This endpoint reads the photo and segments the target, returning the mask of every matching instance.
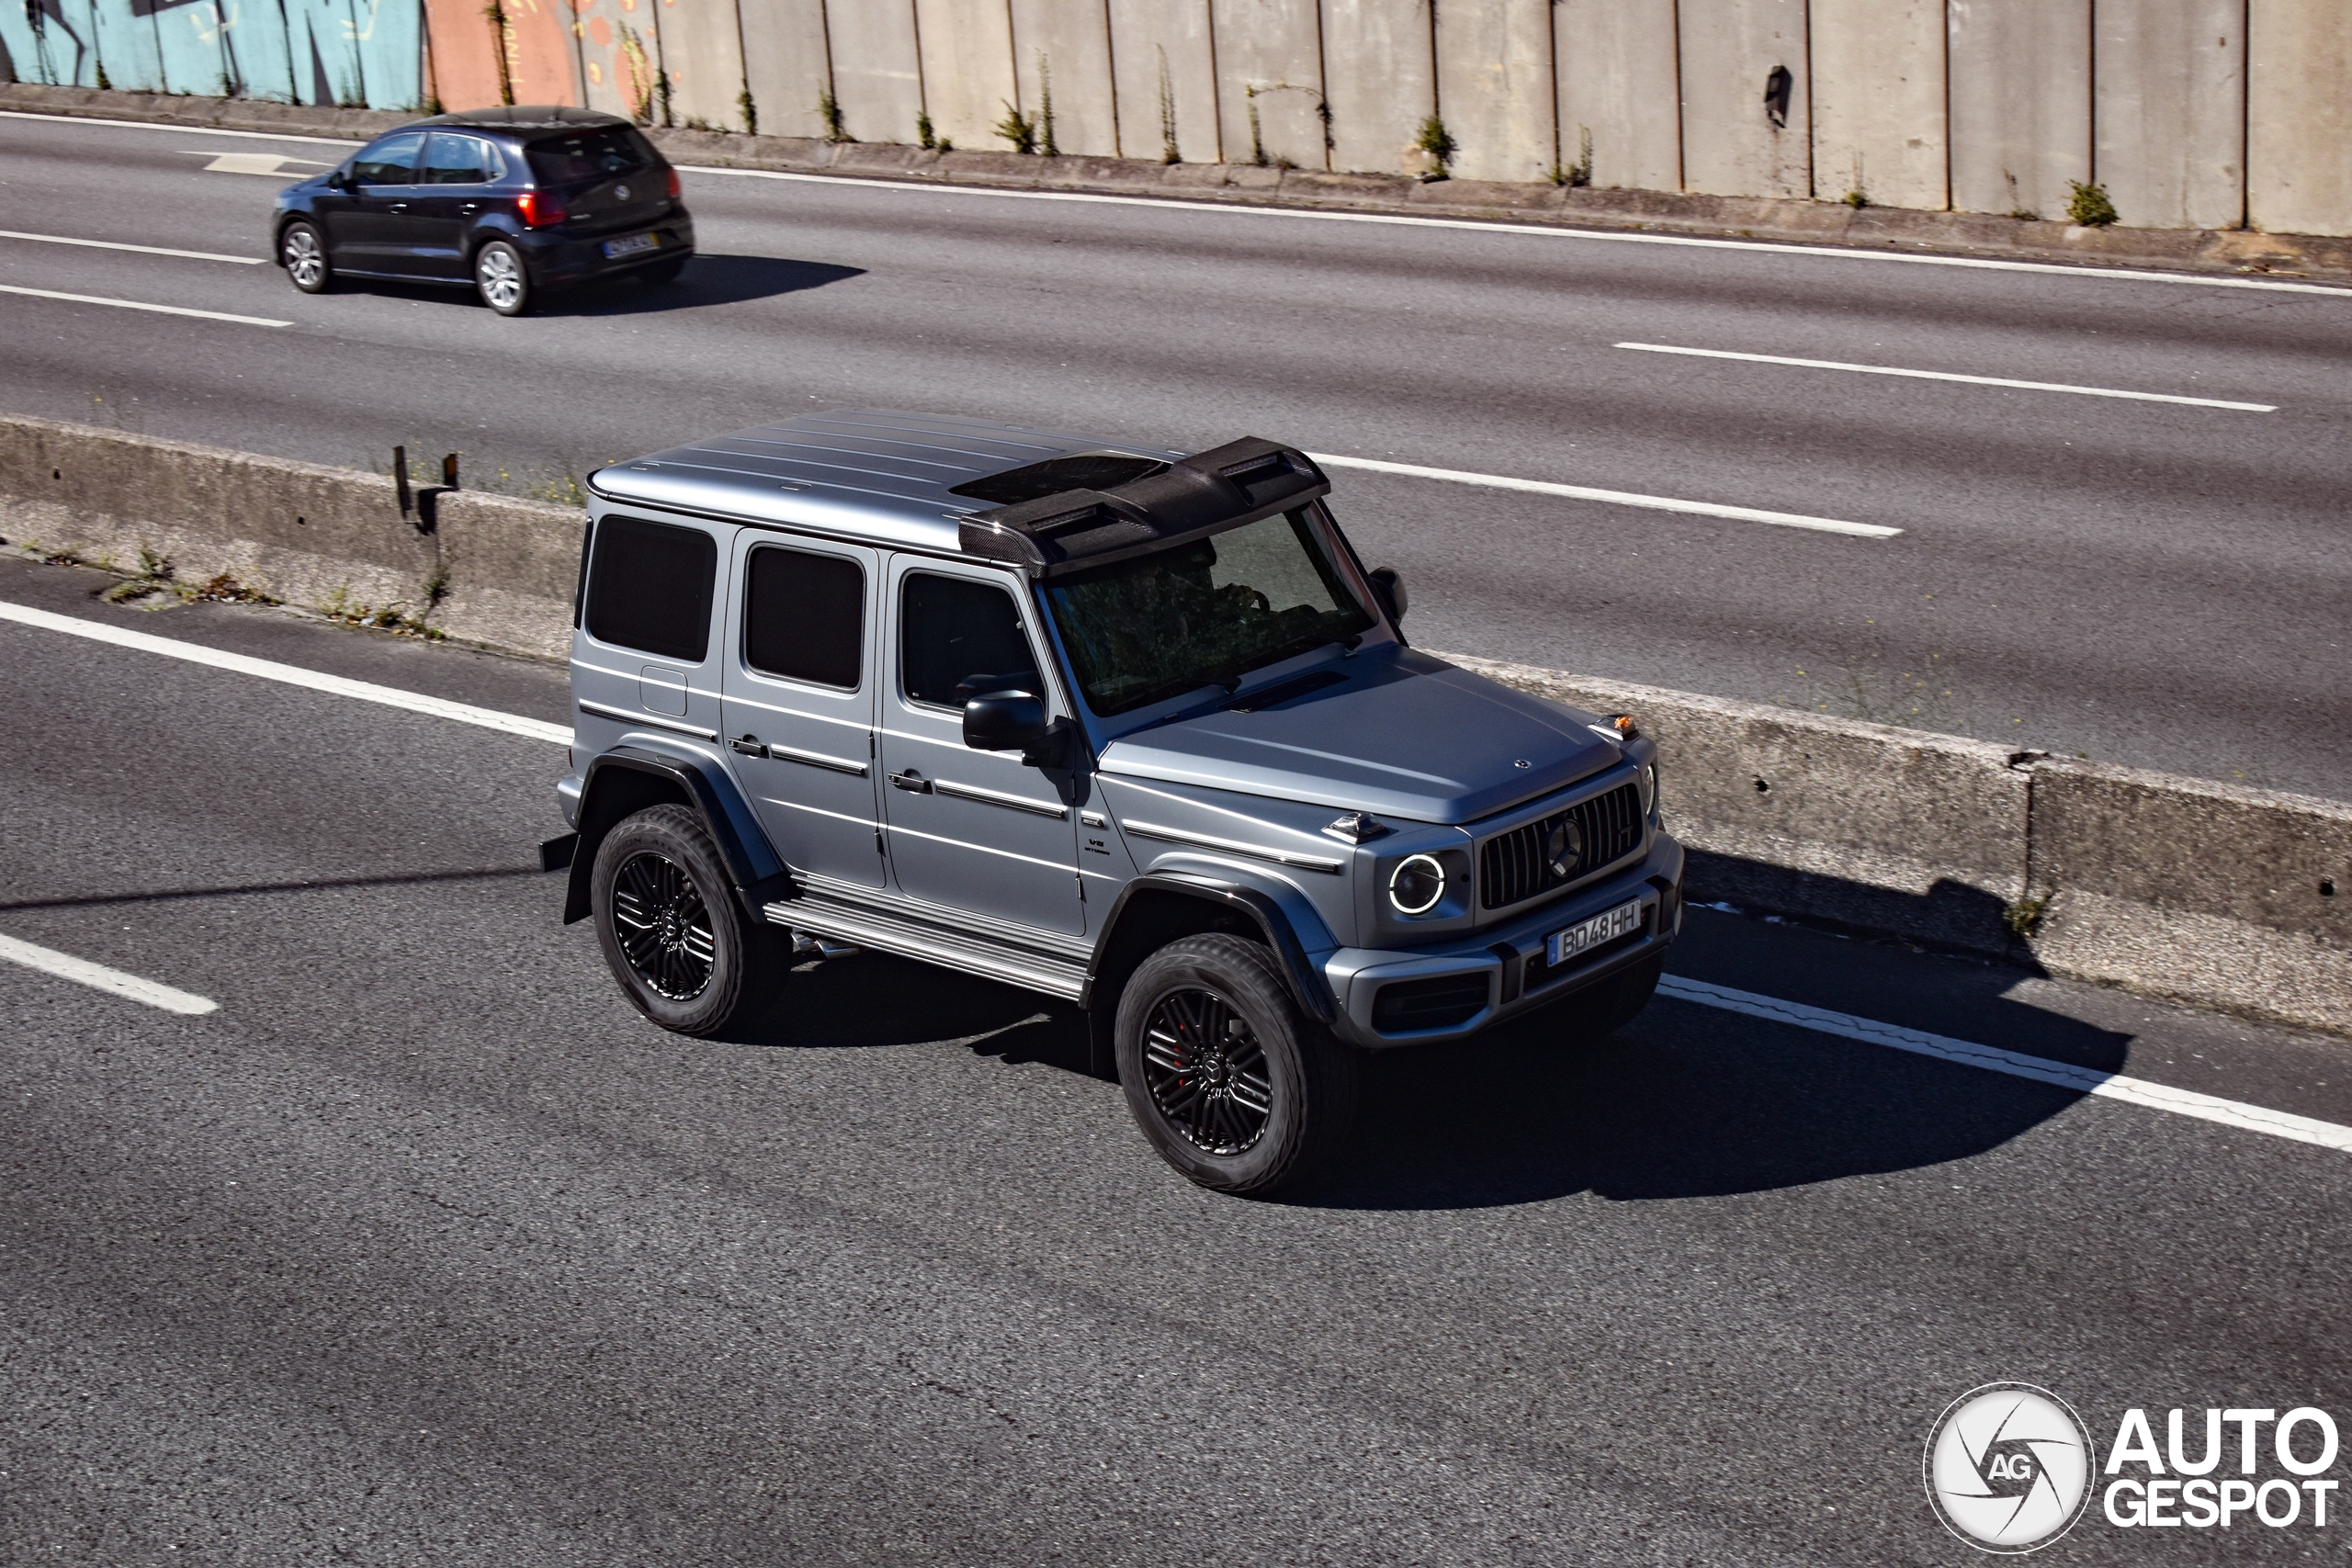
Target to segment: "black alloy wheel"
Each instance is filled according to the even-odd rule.
[[[591,872],[591,913],[606,964],[634,1006],[662,1028],[687,1035],[707,1036],[752,1019],[771,1002],[787,967],[789,938],[783,929],[752,918],[737,897],[722,855],[695,811],[675,804],[648,807],[616,823],[599,844]]]
[[[322,233],[309,221],[300,220],[288,224],[279,238],[280,261],[291,282],[302,292],[320,295],[333,287],[334,272]]]
[[[1165,991],[1155,1000],[1146,1024],[1143,1055],[1145,1086],[1162,1118],[1192,1145],[1212,1155],[1230,1156],[1246,1152],[1261,1139],[1272,1112],[1273,1092],[1264,1053],[1241,1013],[1225,997],[1206,988],[1183,987]]]
[[[1201,1186],[1238,1194],[1266,1196],[1321,1169],[1343,1146],[1358,1093],[1359,1054],[1299,1009],[1272,952],[1262,943],[1226,933],[1206,933],[1172,942],[1145,959],[1121,990],[1113,1033],[1119,1077],[1131,1112],[1148,1141],[1175,1169]]]
[[[639,980],[667,999],[686,1003],[699,997],[708,986],[716,966],[716,942],[708,911],[690,875],[678,862],[651,849],[633,854],[617,868],[612,917],[617,942]]]

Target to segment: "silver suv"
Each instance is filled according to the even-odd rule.
[[[1629,716],[1587,715],[1514,692],[1408,647],[1396,575],[1363,568],[1327,508],[1328,479],[1305,453],[1257,439],[1192,455],[966,420],[855,412],[802,418],[661,453],[594,473],[574,630],[575,772],[559,785],[572,834],[549,847],[571,870],[566,919],[592,919],[609,966],[632,1003],[664,1029],[709,1035],[767,1006],[798,950],[877,949],[1072,1000],[1088,1015],[1094,1070],[1115,1075],[1146,1136],[1187,1178],[1231,1192],[1266,1192],[1312,1168],[1344,1135],[1363,1051],[1459,1039],[1555,1001],[1579,1032],[1616,1028],[1646,1003],[1681,919],[1682,849],[1659,829],[1656,750]]]

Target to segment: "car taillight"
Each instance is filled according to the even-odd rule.
[[[526,227],[544,227],[562,222],[567,215],[565,205],[560,194],[532,190],[520,193],[516,198],[518,213]]]
[[[680,176],[675,168],[672,167],[667,172],[667,193],[670,198],[676,199],[681,197],[682,191]]]

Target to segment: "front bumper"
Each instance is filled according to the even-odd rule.
[[[1660,832],[1642,863],[1504,924],[1441,946],[1408,949],[1339,949],[1322,960],[1321,969],[1335,1003],[1335,1030],[1362,1048],[1385,1048],[1458,1040],[1563,998],[1660,953],[1672,942],[1681,925],[1684,853],[1678,841]],[[1471,996],[1470,977],[1484,977],[1486,1000],[1474,1013],[1442,1027],[1382,1027],[1377,1013],[1382,987],[1397,982],[1455,981]],[[1638,897],[1643,905],[1639,929],[1555,971],[1542,963],[1547,935]]]

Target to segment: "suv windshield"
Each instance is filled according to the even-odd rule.
[[[650,142],[632,127],[614,127],[532,141],[526,149],[528,160],[540,186],[555,186],[630,173],[653,164],[657,157]]]
[[[1332,642],[1353,639],[1377,624],[1346,584],[1324,530],[1302,508],[1187,544],[1050,581],[1046,592],[1078,681],[1092,711],[1114,716],[1212,683],[1231,682],[1244,673]]]

